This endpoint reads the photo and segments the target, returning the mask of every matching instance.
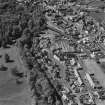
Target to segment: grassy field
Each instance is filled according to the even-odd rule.
[[[23,83],[19,85],[17,84],[16,83],[16,77],[12,76],[11,72],[11,68],[15,67],[16,65],[19,71],[20,70],[22,72],[24,72],[28,69],[26,68],[25,68],[19,56],[18,49],[16,46],[14,46],[8,49],[0,49],[0,55],[2,55],[2,58],[0,58],[0,64],[2,64],[6,66],[7,68],[8,66],[8,70],[6,71],[0,71],[0,105],[31,105],[31,97],[30,99],[31,93],[29,87],[28,82],[24,77],[23,82]],[[14,62],[9,63],[5,63],[4,56],[6,52],[10,57],[10,59],[14,60]]]

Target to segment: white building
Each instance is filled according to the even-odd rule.
[[[96,92],[95,90],[94,95],[97,95],[98,99],[100,96],[99,94],[97,90]]]
[[[89,82],[92,88],[93,87],[94,89],[95,85],[92,79],[89,74],[90,73],[86,73],[86,78]]]
[[[83,85],[81,84],[83,83],[77,70],[78,69],[74,69],[75,76],[78,78],[79,85]]]
[[[95,53],[94,52],[90,54],[91,58],[95,58]]]
[[[71,65],[74,65],[76,62],[74,58],[73,57],[70,61]]]
[[[81,67],[81,66],[79,62],[77,64],[78,69],[79,68]]]
[[[56,59],[58,61],[60,61],[60,58],[58,56],[55,55],[53,56],[55,60]]]
[[[93,102],[93,97],[91,93],[89,92],[90,99],[89,100],[90,103]]]
[[[66,95],[64,93],[62,96],[63,101],[64,100],[68,99]]]

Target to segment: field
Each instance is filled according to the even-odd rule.
[[[13,47],[8,49],[0,49],[0,55],[2,55],[2,58],[0,58],[0,64],[2,64],[6,66],[7,68],[8,66],[8,70],[6,71],[0,71],[0,105],[30,105],[31,101],[30,94],[31,94],[30,92],[28,83],[26,79],[23,79],[23,83],[21,84],[16,84],[16,77],[12,76],[11,73],[11,68],[15,67],[16,65],[18,69],[24,72],[27,69],[23,66],[22,61],[21,62],[18,54],[18,50],[16,46]],[[10,59],[14,60],[14,62],[6,63],[5,62],[4,57],[5,53],[8,53],[10,57]]]

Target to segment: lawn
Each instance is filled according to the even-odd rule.
[[[11,72],[11,68],[12,68],[16,66],[17,66],[18,70],[22,72],[24,72],[28,69],[26,68],[25,67],[22,62],[18,52],[18,48],[15,46],[12,47],[8,49],[0,49],[0,55],[2,55],[2,58],[0,58],[0,64],[2,64],[6,66],[7,68],[8,66],[8,70],[6,71],[0,71],[0,105],[27,105],[31,104],[31,96],[30,98],[31,93],[29,89],[29,87],[28,83],[26,79],[23,79],[23,83],[21,84],[16,84],[16,77],[12,76]],[[6,52],[14,62],[6,63],[5,64],[4,56]]]

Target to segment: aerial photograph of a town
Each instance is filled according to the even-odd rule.
[[[0,0],[0,105],[105,105],[105,0]]]

